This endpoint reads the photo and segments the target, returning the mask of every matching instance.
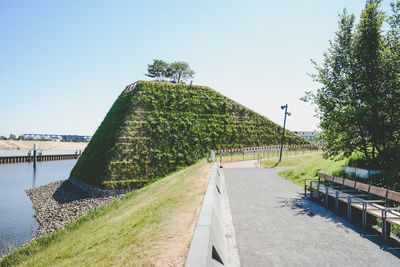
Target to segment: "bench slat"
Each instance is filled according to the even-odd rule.
[[[330,175],[325,175],[325,180],[328,181],[333,182],[334,181],[334,177]]]
[[[356,182],[355,188],[357,189],[368,193],[370,188],[370,185],[364,183],[358,182]]]
[[[376,187],[378,186],[372,186],[371,184],[370,189],[370,191],[369,192],[374,195],[384,198],[386,198],[387,192],[388,190],[384,188]]]
[[[360,210],[363,210],[363,204],[358,202],[357,203],[353,203],[352,201],[351,206],[356,208]]]
[[[400,202],[400,194],[399,192],[391,191],[393,190],[388,190],[387,193],[387,199],[389,199],[393,201]]]
[[[345,178],[338,177],[334,177],[334,182],[338,184],[343,185],[344,179]]]
[[[388,212],[386,216],[387,216],[387,222],[394,224],[398,226],[400,226],[400,213],[396,211],[390,211],[392,212]]]
[[[378,218],[382,218],[382,209],[384,209],[384,208],[382,205],[381,208],[375,207],[367,207],[366,213],[367,212],[369,214],[373,215],[373,216]]]
[[[346,187],[354,188],[355,186],[355,181],[347,179],[345,179],[343,185],[348,186]]]

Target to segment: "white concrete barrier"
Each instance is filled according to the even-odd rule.
[[[219,164],[215,163],[212,171],[199,216],[186,260],[185,266],[189,267],[198,266],[240,266],[240,264],[235,235],[232,222],[232,218],[223,174],[223,170],[219,168]]]

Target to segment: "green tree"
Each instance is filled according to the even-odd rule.
[[[181,83],[189,79],[194,77],[195,71],[191,70],[188,63],[180,61],[176,62],[174,62],[169,65],[168,72],[168,77],[178,83]]]
[[[154,59],[152,64],[148,64],[147,71],[149,73],[145,74],[145,75],[151,78],[153,78],[157,81],[164,81],[165,79],[168,75],[169,64],[162,60],[156,59]]]
[[[21,134],[18,138],[18,140],[24,140],[24,136],[22,135]]]
[[[356,126],[352,124],[355,115],[352,103],[353,99],[351,95],[350,79],[352,70],[353,60],[352,50],[353,44],[354,15],[349,15],[344,9],[343,14],[339,15],[339,28],[335,35],[334,41],[330,42],[330,47],[324,55],[324,61],[322,66],[317,65],[314,61],[312,61],[317,71],[317,74],[311,74],[312,79],[323,85],[315,94],[308,92],[306,96],[303,100],[310,100],[316,104],[316,112],[321,122],[320,126],[322,129],[321,137],[324,141],[327,147],[328,155],[336,155],[342,152],[346,154],[351,154],[357,143],[353,138],[356,134]]]
[[[376,155],[381,148],[380,140],[382,140],[384,133],[384,111],[383,99],[384,97],[382,83],[384,79],[382,70],[383,62],[382,54],[383,48],[383,42],[382,27],[385,17],[382,11],[378,10],[380,1],[368,0],[366,6],[361,15],[361,18],[354,36],[354,61],[352,77],[352,90],[355,94],[354,96],[357,100],[356,118],[358,122],[359,133],[362,137],[362,150],[365,156],[368,161],[375,161]]]
[[[10,134],[9,139],[12,140],[17,140],[17,138],[15,134]]]
[[[320,66],[314,63],[317,73],[310,76],[322,86],[314,93],[308,92],[303,100],[310,100],[316,104],[317,115],[321,121],[320,127],[324,130],[321,135],[327,146],[328,156],[337,155],[343,153],[346,157],[357,151],[363,152],[367,165],[374,167],[378,166],[387,167],[400,155],[400,124],[399,120],[400,106],[400,47],[399,43],[400,15],[400,1],[391,5],[393,13],[387,20],[391,28],[387,32],[383,32],[382,27],[386,17],[379,7],[381,0],[367,0],[358,25],[354,26],[354,15],[348,15],[345,9],[339,18],[339,29],[336,33],[335,39],[330,43],[330,47],[324,55],[323,64]]]
[[[392,10],[392,15],[388,17],[387,21],[389,25],[389,29],[384,39],[384,46],[382,54],[382,66],[383,78],[381,82],[382,91],[381,106],[383,107],[380,112],[384,114],[381,118],[384,129],[382,132],[382,143],[379,157],[385,160],[386,164],[393,165],[399,164],[397,159],[400,157],[400,120],[398,119],[400,116],[400,62],[400,1],[391,4]]]

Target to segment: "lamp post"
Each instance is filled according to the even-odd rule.
[[[280,107],[282,108],[280,109],[285,109],[284,119],[284,123],[283,128],[281,144],[280,149],[280,153],[279,162],[281,162],[283,146],[284,142],[285,134],[286,116],[286,115],[291,116],[291,113],[287,112],[288,104],[285,105]]]

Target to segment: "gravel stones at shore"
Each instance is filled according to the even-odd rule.
[[[34,216],[40,224],[37,234],[38,237],[44,235],[49,234],[68,225],[72,221],[85,214],[88,210],[97,208],[104,204],[108,203],[113,199],[122,195],[122,193],[118,193],[113,195],[105,195],[93,196],[82,190],[77,186],[73,184],[68,180],[62,180],[39,187],[26,190],[27,194],[32,200],[36,212]]]

